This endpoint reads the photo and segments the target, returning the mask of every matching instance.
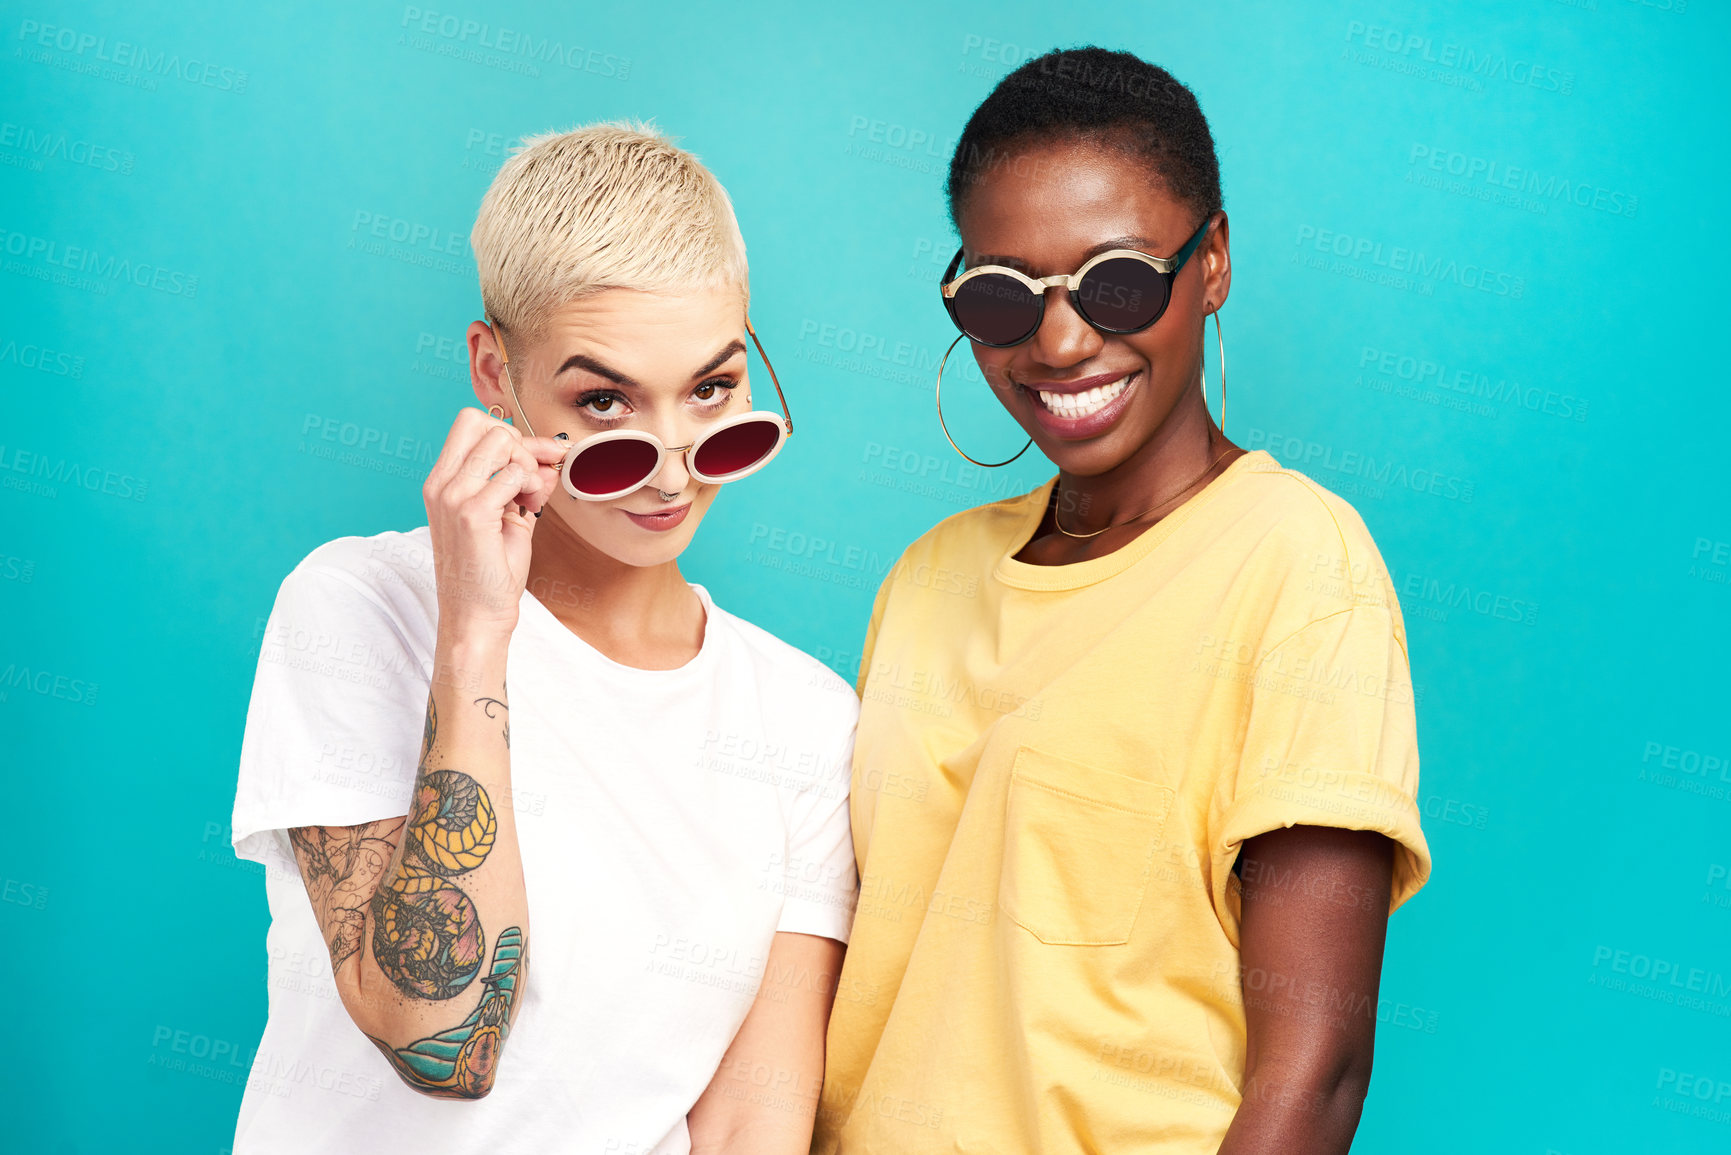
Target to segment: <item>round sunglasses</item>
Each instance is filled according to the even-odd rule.
[[[652,433],[634,429],[603,430],[573,444],[559,467],[563,488],[578,500],[607,501],[628,495],[648,484],[662,469],[668,455],[684,452],[689,473],[702,484],[717,484],[738,480],[762,468],[779,452],[788,432],[779,414],[755,410],[724,420],[685,446],[668,447]]]
[[[791,416],[777,377],[748,318],[745,327],[769,374],[783,412],[753,411],[723,419],[685,446],[668,447],[651,432],[632,429],[603,430],[573,443],[558,466],[563,489],[576,499],[595,502],[619,499],[648,484],[661,471],[669,454],[685,453],[687,470],[702,484],[718,484],[738,480],[760,470],[775,457],[793,430]],[[535,436],[515,392],[508,358],[495,323],[493,327],[509,391],[526,433]],[[562,432],[555,439],[569,439]]]
[[[1061,285],[1069,291],[1073,305],[1086,322],[1101,332],[1120,335],[1138,332],[1155,324],[1169,306],[1174,279],[1200,245],[1215,219],[1211,214],[1173,257],[1164,258],[1130,249],[1110,249],[1091,258],[1074,274],[1035,278],[1003,265],[981,265],[955,276],[964,256],[959,248],[939,282],[944,305],[959,330],[977,344],[1001,348],[1021,344],[1034,336],[1043,319],[1046,290]]]

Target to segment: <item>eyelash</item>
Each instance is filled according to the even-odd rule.
[[[719,377],[707,380],[699,384],[694,390],[710,386],[727,391],[722,397],[719,404],[725,404],[732,390],[737,387],[737,381],[731,378]]]
[[[574,399],[574,405],[593,420],[603,423],[609,423],[623,420],[623,416],[614,416],[589,410],[587,407],[597,401],[608,399],[628,404],[628,400],[617,390],[599,389],[585,392]],[[714,387],[731,392],[739,384],[734,379],[722,377],[706,380],[694,388],[693,393],[706,387]],[[724,396],[717,402],[713,397],[707,407],[719,408],[727,403],[728,397]]]

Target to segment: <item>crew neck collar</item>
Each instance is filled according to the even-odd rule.
[[[1056,475],[1025,497],[1026,507],[1010,535],[992,573],[995,579],[1006,585],[1026,590],[1053,591],[1081,588],[1117,575],[1143,559],[1245,473],[1265,471],[1268,467],[1279,468],[1278,464],[1265,450],[1250,450],[1233,461],[1200,491],[1126,545],[1108,554],[1079,562],[1062,565],[1040,565],[1017,560],[1013,555],[1026,545],[1042,519],[1058,479]]]
[[[705,615],[703,638],[697,653],[682,665],[668,669],[647,669],[618,662],[597,649],[568,627],[528,589],[524,590],[520,604],[520,613],[538,623],[540,629],[563,639],[562,644],[573,648],[588,660],[605,667],[619,677],[646,680],[663,680],[680,679],[704,671],[715,662],[714,655],[719,646],[719,611],[706,588],[696,583],[687,583],[703,604]]]

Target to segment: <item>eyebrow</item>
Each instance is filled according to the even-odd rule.
[[[1122,236],[1103,241],[1085,250],[1077,268],[1100,253],[1116,249],[1134,249],[1138,251],[1148,252],[1152,244],[1148,238],[1137,236]],[[987,264],[996,264],[1025,270],[1032,267],[1030,263],[1017,257],[994,254],[978,254],[975,263],[966,267],[971,268]]]
[[[569,356],[556,372],[556,376],[574,368],[581,368],[609,380],[622,387],[641,388],[641,384],[628,375],[588,356],[580,353]],[[723,347],[708,361],[691,374],[692,379],[701,378],[723,365],[734,356],[745,351],[744,342],[736,338]]]
[[[720,350],[707,362],[692,374],[693,379],[702,377],[712,372],[728,361],[734,356],[745,352],[745,345],[740,339],[735,338]]]

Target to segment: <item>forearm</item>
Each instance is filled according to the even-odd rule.
[[[688,1118],[692,1155],[804,1155],[810,1149],[821,1075],[763,1066],[734,1071],[741,1064],[730,1060],[718,1073],[717,1093],[735,1100],[723,1107],[711,1094],[709,1103],[694,1110]]]
[[[1220,1155],[1339,1155],[1349,1150],[1358,1124],[1369,1082],[1370,1056],[1330,1055],[1311,1062],[1267,1062],[1246,1074],[1243,1099],[1220,1149]]]
[[[424,486],[438,591],[439,625],[419,763],[405,817],[349,827],[301,827],[289,832],[316,917],[329,945],[337,991],[355,1024],[374,1042],[407,1084],[428,1095],[476,1099],[491,1090],[527,976],[529,928],[522,866],[512,808],[506,659],[529,566],[534,517],[555,485],[564,446],[554,439],[530,439],[477,409],[459,413]]]
[[[793,932],[776,933],[767,961],[765,977],[753,1005],[710,1084],[687,1115],[693,1155],[802,1155],[809,1150],[823,1077],[825,1035],[842,957],[842,944],[829,939]]]
[[[420,762],[401,838],[366,907],[367,935],[351,964],[337,970],[338,988],[353,1017],[410,1085],[428,1094],[474,1098],[489,1091],[519,1001],[526,970],[529,926],[521,861],[510,798],[509,713],[504,669],[508,639],[481,641],[441,638],[436,653]],[[453,1030],[467,1044],[454,1059],[448,1057]],[[444,1046],[425,1045],[437,1034]]]

